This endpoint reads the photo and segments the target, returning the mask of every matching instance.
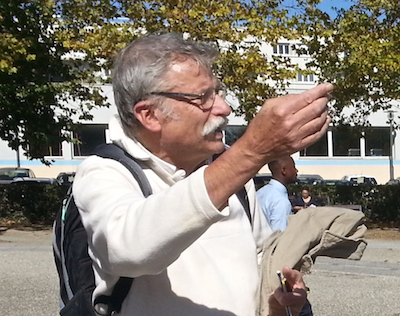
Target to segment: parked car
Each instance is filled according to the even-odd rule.
[[[298,174],[297,177],[296,184],[310,185],[314,185],[318,183],[318,181],[322,181],[323,180],[322,176],[321,176],[317,174]]]
[[[397,179],[390,180],[385,184],[387,185],[400,185],[400,177],[395,178]]]
[[[320,181],[323,181],[323,177],[317,174],[301,174],[303,175],[298,175],[295,184],[303,184],[303,185],[307,184],[312,185],[316,184]],[[257,174],[253,179],[255,184],[256,190],[260,189],[260,188],[269,183],[269,182],[272,178],[272,175],[268,173],[265,173],[261,174]]]
[[[318,180],[313,184],[318,185],[333,185],[331,186],[338,185],[352,185],[350,181],[341,180],[333,179],[325,179],[323,180]]]
[[[369,175],[365,175],[361,174],[362,175],[345,175],[341,180],[345,181],[349,181],[351,184],[356,186],[359,185],[377,185],[377,182],[374,176]]]
[[[71,185],[73,182],[75,176],[75,172],[63,172],[58,174],[57,179],[60,183],[62,185]]]
[[[7,167],[5,168],[0,168],[0,184],[8,184],[12,183],[15,179],[20,178],[36,178],[36,177],[34,173],[31,169],[26,168],[14,167]]]
[[[14,185],[23,184],[43,184],[60,185],[60,183],[57,179],[53,178],[41,178],[33,177],[35,178],[25,177],[18,177],[14,179],[13,180],[10,184]]]
[[[270,174],[256,174],[253,178],[253,179],[255,186],[256,190],[260,189],[260,188],[269,183],[269,182],[272,178],[272,175]]]

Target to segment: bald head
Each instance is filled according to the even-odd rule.
[[[296,169],[294,161],[291,156],[286,156],[271,162],[268,165],[274,179],[280,182],[286,186],[287,185],[295,182],[297,178],[297,169]]]

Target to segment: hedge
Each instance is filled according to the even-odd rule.
[[[2,223],[35,224],[51,225],[60,206],[68,188],[67,186],[52,185],[48,184],[28,183],[14,184],[0,185],[0,219]]]
[[[378,185],[374,186],[364,185],[357,186],[345,185],[292,185],[288,187],[288,192],[291,197],[299,196],[303,188],[309,189],[311,195],[317,198],[321,201],[321,205],[361,205],[362,210],[368,219],[375,222],[379,222],[396,224],[400,224],[400,185]]]
[[[300,195],[303,188],[308,188],[312,196],[319,198],[322,205],[361,205],[363,211],[368,219],[375,222],[391,223],[396,225],[400,223],[400,185],[356,186],[346,186],[338,185],[334,186],[326,185],[292,185],[287,189],[291,198]],[[62,186],[43,184],[30,184],[6,185],[0,185],[0,221],[3,223],[8,222],[30,224],[38,224],[51,225],[69,186]]]

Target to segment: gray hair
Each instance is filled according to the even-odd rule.
[[[149,98],[152,92],[161,91],[169,91],[172,87],[173,83],[163,80],[170,68],[175,62],[183,61],[190,59],[194,61],[200,66],[208,71],[212,75],[212,64],[218,52],[215,48],[204,43],[195,43],[190,41],[184,40],[182,34],[170,33],[162,34],[150,34],[135,40],[126,46],[119,54],[114,65],[113,80],[113,84],[114,98],[124,131],[129,136],[134,136],[140,123],[136,118],[133,111],[134,105],[141,101]],[[164,105],[160,97],[152,96],[156,100],[155,104],[167,117],[172,115],[172,110]]]

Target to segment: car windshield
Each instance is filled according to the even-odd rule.
[[[29,170],[13,169],[0,169],[0,180],[11,180],[18,177],[29,177]]]
[[[364,176],[360,175],[362,176],[344,176],[342,179],[342,180],[351,182],[352,183],[356,185],[364,185],[362,184],[376,185],[377,183],[376,179],[374,177]]]
[[[62,184],[72,184],[74,179],[75,173],[69,173],[71,174],[64,173],[66,174],[62,173],[57,176],[57,180]]]

